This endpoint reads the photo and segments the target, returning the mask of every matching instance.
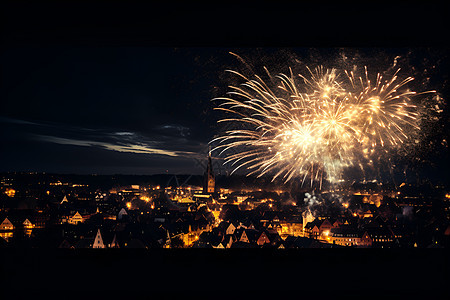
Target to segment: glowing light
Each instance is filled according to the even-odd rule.
[[[126,205],[129,210],[131,207],[131,202],[127,202]]]
[[[212,99],[220,102],[215,109],[232,115],[219,120],[230,124],[229,129],[210,142],[215,146],[212,150],[224,156],[224,163],[233,167],[233,173],[240,169],[245,170],[248,175],[256,174],[259,178],[265,174],[270,174],[273,180],[279,177],[286,183],[294,178],[303,178],[302,185],[307,178],[321,183],[324,177],[331,182],[340,182],[344,168],[357,165],[363,170],[365,165],[373,165],[373,157],[378,154],[401,147],[408,139],[411,133],[420,129],[420,116],[417,108],[410,99],[418,94],[404,87],[414,78],[399,79],[398,70],[389,78],[385,78],[380,74],[371,77],[365,67],[364,75],[356,76],[354,72],[344,71],[340,73],[335,69],[326,69],[319,67],[313,70],[308,68],[309,75],[294,76],[290,68],[290,75],[280,74],[274,77],[267,73],[275,87],[271,88],[271,83],[256,75],[254,79],[246,77],[238,72],[230,71],[245,81],[239,86],[232,86],[228,96]]]
[[[14,189],[9,188],[5,190],[5,194],[9,197],[14,197],[16,192]]]
[[[142,196],[141,195],[140,200],[146,201],[144,202],[149,202],[150,200],[150,198],[146,196]]]

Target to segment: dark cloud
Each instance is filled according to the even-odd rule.
[[[213,134],[214,119],[209,118],[212,86],[217,86],[218,74],[224,69],[211,64],[210,59],[225,50],[209,50],[196,49],[112,47],[103,48],[87,47],[12,47],[2,49],[0,57],[1,69],[1,88],[2,108],[0,115],[2,126],[0,138],[7,143],[0,151],[8,154],[8,160],[2,161],[2,170],[34,169],[43,171],[54,167],[51,160],[45,165],[32,162],[24,167],[22,156],[31,153],[38,160],[43,161],[50,148],[63,148],[67,157],[71,155],[67,150],[74,147],[83,151],[94,150],[113,151],[118,156],[131,158],[130,154],[151,157],[160,164],[169,159],[180,159],[180,169],[187,165],[183,160],[198,159]],[[111,170],[116,166],[115,172],[126,172],[122,167],[112,161]],[[21,142],[28,145],[19,151],[14,150]],[[132,165],[131,161],[126,168],[128,173]],[[69,158],[74,161],[81,158]]]

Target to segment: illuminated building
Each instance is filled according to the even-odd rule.
[[[394,242],[394,237],[393,232],[389,229],[385,227],[376,227],[372,228],[367,228],[364,234],[368,237],[367,240],[370,238],[372,246],[373,247],[378,248],[382,248],[391,247]]]
[[[364,232],[361,237],[358,246],[363,247],[371,247],[372,245],[373,240],[372,239],[367,232]]]
[[[236,226],[233,225],[233,223],[230,223],[226,230],[226,235],[230,235],[234,234],[235,230],[236,230]]]
[[[5,194],[9,197],[14,197],[16,192],[14,189],[8,188],[7,190],[6,188]]]
[[[302,215],[302,220],[303,218],[302,225],[302,229],[304,232],[307,223],[313,222],[315,218],[312,214],[310,210],[308,208],[308,210],[303,212]]]
[[[23,227],[26,229],[31,229],[35,226],[27,219],[23,222]]]
[[[8,218],[6,217],[0,225],[0,230],[6,231],[10,231],[14,230],[15,227],[14,226]]]
[[[13,237],[13,231],[15,227],[14,226],[7,217],[6,217],[0,225],[0,237],[4,238],[7,241],[11,238]]]
[[[340,228],[332,228],[329,233],[329,238],[327,241],[338,245],[345,246],[355,246],[360,245],[361,241],[361,239],[356,229],[347,227],[342,227]]]
[[[75,225],[84,221],[84,220],[80,213],[78,211],[71,217],[69,217],[67,222],[70,224],[71,224]]]
[[[118,218],[120,221],[123,217],[128,215],[127,211],[123,208],[119,211],[118,216]]]
[[[105,246],[103,242],[103,239],[100,232],[100,229],[98,229],[94,242],[92,248],[105,248]]]
[[[294,236],[301,236],[303,232],[303,226],[302,222],[298,221],[282,221],[280,222],[281,228],[277,229],[278,234],[283,237],[285,237],[289,235]]]
[[[204,174],[204,181],[203,192],[204,194],[208,193],[210,194],[215,192],[215,178],[213,172],[212,164],[211,159],[211,154],[209,151],[208,159],[208,163],[207,168]]]
[[[260,236],[256,242],[260,246],[270,242],[269,238],[265,232],[262,232]]]
[[[329,236],[330,238],[330,230],[339,225],[336,222],[332,223],[327,219],[319,220],[321,219],[315,219],[314,221],[310,222],[308,222],[304,228],[304,236],[318,239],[322,239],[328,241],[330,241]]]

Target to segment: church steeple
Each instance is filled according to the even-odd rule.
[[[203,193],[214,193],[215,189],[215,181],[212,164],[211,155],[211,151],[209,148],[208,155],[208,161],[207,168],[204,174],[204,180]]]

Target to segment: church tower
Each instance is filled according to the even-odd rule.
[[[209,150],[208,159],[208,163],[207,168],[204,174],[204,178],[203,193],[210,193],[208,194],[214,193],[215,189],[215,178],[213,172],[212,164],[211,159],[211,154]]]

